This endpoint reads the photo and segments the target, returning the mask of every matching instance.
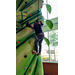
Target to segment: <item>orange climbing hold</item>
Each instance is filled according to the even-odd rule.
[[[26,31],[26,29],[23,30]]]
[[[28,72],[31,73],[31,71]]]
[[[29,44],[31,44],[31,41],[29,41]]]
[[[37,3],[37,0],[36,1]]]

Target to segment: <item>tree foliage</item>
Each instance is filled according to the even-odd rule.
[[[58,34],[57,33],[59,32],[52,31],[50,34],[50,44],[53,46],[57,46],[58,44]]]

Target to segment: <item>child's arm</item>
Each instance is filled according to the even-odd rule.
[[[27,20],[26,25],[26,27],[31,27],[31,26]]]
[[[30,27],[30,28],[34,29],[33,25],[30,25],[28,21],[26,23],[26,27]]]
[[[42,27],[43,25],[44,24],[40,21],[39,21],[41,25]]]

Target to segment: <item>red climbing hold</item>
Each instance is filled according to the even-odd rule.
[[[33,55],[35,54],[33,53],[32,53]]]
[[[18,40],[17,43],[20,43]]]
[[[42,6],[41,7],[42,9]]]
[[[29,14],[29,16],[32,16],[32,14]]]

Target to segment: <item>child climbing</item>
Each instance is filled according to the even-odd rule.
[[[36,20],[34,23],[34,25],[30,25],[29,22],[26,22],[26,27],[30,27],[34,29],[36,34],[35,42],[34,42],[36,53],[37,54],[39,54],[41,55],[41,51],[42,45],[41,46],[44,36],[44,34],[42,30],[43,23],[40,21]],[[39,53],[38,52],[38,42],[39,44]],[[33,51],[34,51],[34,50],[33,49]]]

